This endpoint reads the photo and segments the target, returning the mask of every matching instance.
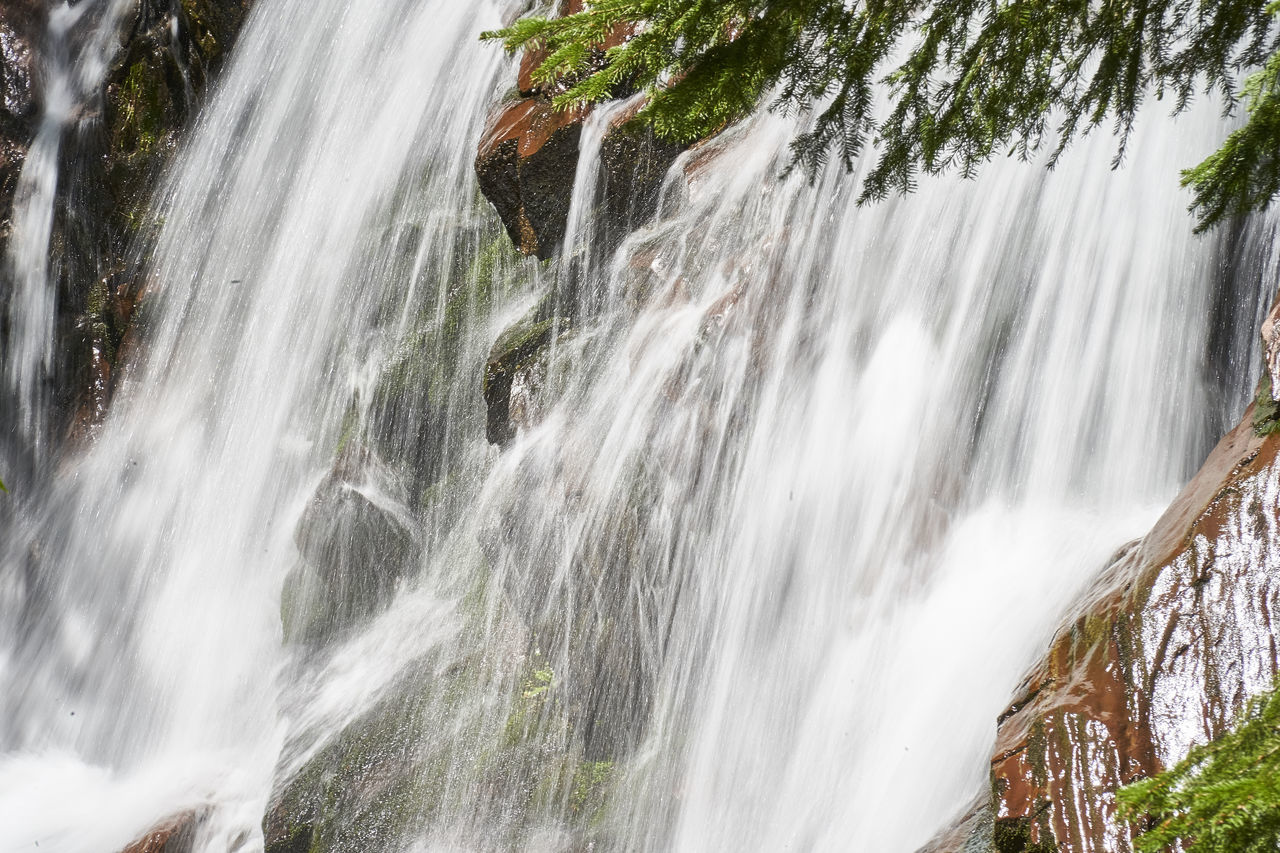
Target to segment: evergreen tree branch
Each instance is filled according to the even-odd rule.
[[[481,37],[501,40],[507,49],[537,48],[547,53],[534,75],[543,84],[560,83],[554,104],[562,108],[604,100],[641,87],[649,97],[638,118],[672,141],[686,142],[712,134],[756,109],[773,92],[773,109],[811,113],[811,125],[792,142],[793,165],[814,175],[834,153],[847,170],[873,146],[877,157],[860,190],[863,203],[914,189],[918,175],[954,171],[971,178],[991,158],[1004,153],[1027,161],[1048,144],[1051,166],[1074,140],[1107,123],[1118,139],[1114,166],[1122,162],[1139,111],[1146,97],[1169,98],[1173,114],[1185,110],[1198,93],[1217,95],[1231,111],[1241,95],[1239,80],[1249,68],[1261,67],[1243,87],[1250,120],[1215,155],[1187,173],[1201,230],[1229,216],[1265,206],[1280,188],[1280,104],[1276,91],[1274,10],[1258,0],[954,0],[945,4],[910,0],[593,0],[583,11],[560,18],[531,17]],[[633,35],[602,54],[601,47],[622,26]]]

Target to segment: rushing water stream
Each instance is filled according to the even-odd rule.
[[[996,717],[1078,591],[1119,546],[1145,531],[1241,409],[1254,365],[1253,339],[1271,280],[1238,240],[1193,237],[1177,172],[1215,146],[1223,129],[1211,107],[1176,122],[1148,114],[1120,171],[1107,169],[1114,142],[1101,136],[1078,146],[1055,171],[998,161],[978,181],[924,180],[917,195],[859,209],[856,174],[780,180],[793,122],[763,114],[685,156],[671,171],[659,217],[610,255],[595,236],[594,152],[606,122],[589,122],[564,262],[519,260],[476,186],[471,162],[489,110],[515,77],[511,62],[475,37],[517,9],[435,0],[259,0],[226,73],[156,203],[164,224],[150,265],[141,346],[99,435],[15,502],[0,544],[0,850],[112,851],[173,811],[204,806],[201,850],[258,850],[271,793],[333,777],[319,834],[336,850],[550,849],[839,850],[912,853],[983,788]],[[561,305],[549,357],[514,390],[527,427],[502,451],[486,443],[481,381],[490,344],[550,291]],[[5,373],[16,387],[47,357],[33,338]]]

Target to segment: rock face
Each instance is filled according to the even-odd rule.
[[[1081,604],[1001,719],[991,768],[996,848],[1001,853],[1130,851],[1129,831],[1114,819],[1115,789],[1173,765],[1193,746],[1221,735],[1247,700],[1268,688],[1280,666],[1280,447],[1269,372],[1265,370],[1256,404],[1218,445],[1200,471],[1146,538],[1123,549],[1106,570],[1092,597]],[[1264,331],[1268,369],[1273,362],[1273,336]],[[1274,330],[1278,316],[1275,308],[1264,329]]]
[[[106,411],[135,308],[142,295],[142,257],[156,224],[147,220],[147,208],[159,178],[196,113],[248,13],[252,0],[140,0],[121,34],[121,47],[106,77],[98,104],[86,107],[101,120],[82,122],[65,143],[52,252],[59,278],[61,333],[67,345],[55,347],[68,358],[56,382],[59,408],[70,412],[72,430],[80,434],[92,429]]]
[[[581,151],[583,125],[594,109],[590,105],[557,111],[551,101],[559,89],[535,82],[533,72],[547,56],[542,50],[530,50],[522,58],[515,95],[495,108],[479,146],[475,164],[480,190],[493,205],[514,245],[523,253],[545,260],[557,255],[565,238]],[[575,289],[576,271],[571,268],[556,292],[546,296],[530,314],[504,331],[495,343],[486,364],[483,383],[489,442],[501,446],[512,440],[518,428],[535,424],[545,403],[551,344],[583,319]],[[603,256],[609,255],[627,235],[648,222],[657,213],[663,181],[670,167],[688,146],[666,142],[634,119],[644,103],[638,100],[612,117],[599,142],[598,171],[599,191],[592,210],[586,212],[591,234],[581,235]],[[597,69],[606,63],[605,50],[625,42],[631,32],[619,26],[592,54]],[[582,0],[562,0],[558,13],[562,15],[582,11]]]
[[[554,91],[533,81],[533,72],[546,55],[532,50],[523,56],[515,98],[498,106],[479,145],[476,170],[482,192],[495,207],[513,242],[523,253],[545,259],[552,257],[564,241],[578,164],[583,123],[593,110],[589,105],[560,111],[551,106]],[[685,147],[664,141],[631,120],[638,108],[630,109],[612,121],[601,144],[600,163],[604,196],[596,217],[614,242],[655,213],[663,175]],[[631,33],[619,27],[596,51],[595,62],[602,67],[605,49],[623,43]],[[561,15],[580,11],[581,2],[562,2]]]
[[[33,135],[38,108],[34,80],[35,45],[43,22],[42,12],[38,0],[16,0],[0,7],[0,212],[0,246],[6,241],[11,226],[10,215],[14,193],[29,141]]]
[[[314,643],[333,637],[384,608],[416,552],[414,535],[403,502],[387,493],[393,488],[370,452],[353,445],[340,456],[334,468],[317,489],[294,534],[302,562],[286,579],[283,595],[282,617],[285,637],[288,641]]]
[[[78,108],[78,122],[63,133],[48,262],[57,296],[54,351],[58,355],[49,378],[56,435],[89,431],[106,410],[122,347],[140,291],[142,257],[153,225],[146,221],[146,210],[158,179],[238,34],[253,0],[140,0],[127,15],[119,34],[119,46],[100,89]],[[7,255],[13,216],[14,193],[43,108],[37,68],[47,20],[47,6],[39,0],[13,0],[0,9],[0,255]],[[8,324],[8,305],[0,305],[0,341]],[[0,275],[12,275],[6,264]]]

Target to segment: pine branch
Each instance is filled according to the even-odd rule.
[[[1239,97],[1242,70],[1263,65],[1242,89],[1251,119],[1214,155],[1185,174],[1202,229],[1233,215],[1266,206],[1280,187],[1280,97],[1276,93],[1274,9],[1256,0],[958,0],[942,4],[907,0],[706,0],[594,0],[581,12],[561,18],[528,18],[481,38],[500,40],[508,50],[534,47],[547,53],[533,79],[560,87],[553,103],[560,109],[600,101],[640,87],[650,98],[638,117],[662,136],[682,143],[706,136],[754,111],[769,92],[774,110],[811,113],[811,124],[792,142],[792,166],[816,175],[834,153],[847,171],[873,146],[877,158],[860,191],[862,203],[915,188],[918,175],[954,171],[971,178],[993,157],[1003,154],[1029,160],[1051,141],[1050,166],[1074,140],[1107,123],[1117,139],[1115,167],[1122,162],[1141,107],[1148,97],[1170,98],[1174,114],[1186,110],[1198,93],[1218,95],[1230,111]],[[606,52],[600,48],[622,26],[634,35]],[[876,120],[877,99],[887,100],[887,117]]]

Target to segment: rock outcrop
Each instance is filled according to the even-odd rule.
[[[368,450],[352,444],[340,454],[331,473],[320,483],[294,534],[301,562],[287,577],[282,595],[282,619],[285,639],[291,642],[317,643],[338,635],[384,608],[417,552],[413,524],[390,476]]]
[[[546,56],[539,51],[529,51],[523,56],[515,95],[494,111],[479,145],[475,167],[482,192],[495,207],[513,242],[523,253],[547,260],[557,253],[565,237],[578,165],[583,125],[593,108],[587,105],[558,111],[551,102],[557,89],[534,81],[533,72]],[[600,158],[602,201],[595,215],[609,242],[615,242],[654,215],[664,174],[685,147],[665,141],[632,120],[639,107],[633,107],[612,120],[601,143]],[[597,67],[603,67],[607,48],[623,43],[631,33],[620,26],[593,54]],[[581,11],[581,0],[565,0],[560,8],[561,15]]]
[[[193,850],[197,832],[207,815],[207,811],[196,809],[177,814],[159,823],[123,850],[122,853],[189,853]]]
[[[1221,736],[1247,700],[1270,687],[1280,665],[1280,434],[1274,395],[1280,348],[1276,329],[1280,308],[1273,310],[1264,327],[1266,368],[1257,400],[1148,535],[1120,552],[1053,642],[1046,657],[1024,683],[1017,698],[1001,718],[992,763],[994,829],[999,853],[1130,851],[1130,832],[1115,817],[1115,792],[1120,786],[1174,765],[1195,745]]]
[[[61,344],[54,349],[67,358],[56,381],[58,408],[69,413],[72,430],[80,434],[92,429],[106,411],[136,306],[142,296],[142,268],[155,225],[146,214],[158,181],[236,39],[253,0],[140,0],[121,32],[121,47],[112,62],[97,103],[86,104],[86,116],[66,139],[51,252],[58,277]]]

